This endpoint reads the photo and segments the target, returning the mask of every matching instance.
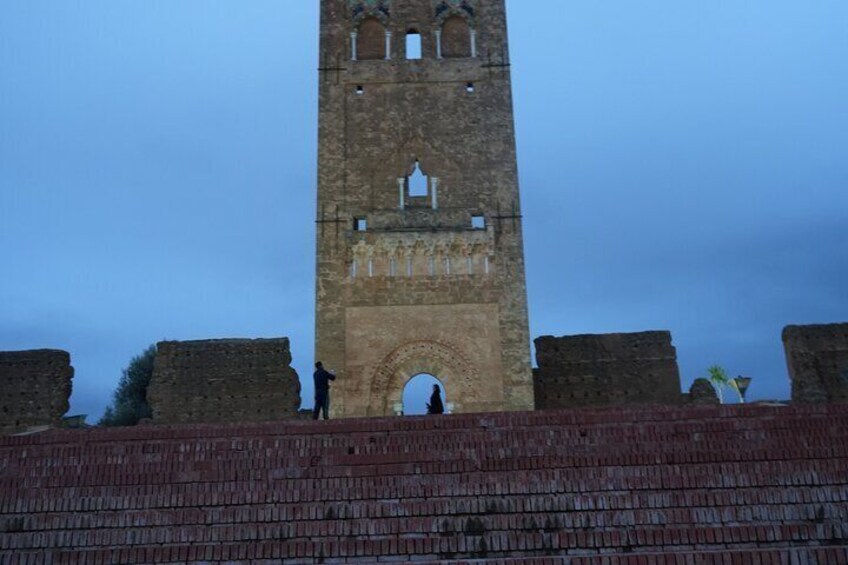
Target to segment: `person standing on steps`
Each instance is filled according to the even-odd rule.
[[[444,408],[443,403],[441,397],[441,392],[438,384],[433,384],[433,392],[430,398],[430,403],[427,404],[428,414],[444,414]]]
[[[336,379],[335,375],[325,370],[321,361],[315,363],[316,369],[313,376],[315,388],[315,403],[313,411],[313,420],[318,420],[319,416],[319,412],[323,410],[323,416],[324,420],[329,420],[329,392],[330,388],[329,381],[333,381]]]

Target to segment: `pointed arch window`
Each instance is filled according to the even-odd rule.
[[[410,197],[426,197],[429,193],[429,178],[422,172],[419,161],[416,160],[412,173],[407,177],[408,191]]]
[[[385,27],[376,17],[368,17],[361,22],[355,35],[355,46],[354,59],[361,60],[381,60],[386,58],[386,54],[387,32]]]
[[[440,50],[442,58],[468,58],[473,56],[472,39],[472,31],[465,18],[455,15],[446,19],[441,29],[440,40]]]

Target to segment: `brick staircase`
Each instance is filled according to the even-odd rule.
[[[55,431],[32,436],[0,438],[0,564],[71,563],[375,563],[379,562],[545,564],[848,564],[848,404],[813,407],[659,407],[317,422]]]

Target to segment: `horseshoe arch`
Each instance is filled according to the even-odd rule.
[[[463,402],[474,398],[474,384],[477,380],[478,374],[472,363],[454,348],[445,343],[434,341],[416,341],[401,346],[385,357],[376,370],[371,381],[369,408],[369,416],[394,416],[394,407],[402,402],[403,389],[410,379],[422,373],[430,374],[440,380],[451,398],[461,400],[453,403],[456,414],[463,412]]]

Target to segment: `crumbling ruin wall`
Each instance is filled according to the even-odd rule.
[[[792,402],[808,403],[848,402],[848,322],[840,324],[796,326],[787,326],[783,332],[783,339],[792,389]]]
[[[689,392],[685,397],[685,402],[689,404],[700,405],[717,405],[721,403],[715,388],[707,378],[699,378],[694,381],[690,388]]]
[[[36,426],[59,426],[63,416],[68,410],[74,372],[68,352],[57,350],[32,350],[24,351],[0,352],[0,435],[20,432]]]
[[[297,374],[290,365],[291,359],[288,338],[252,340],[241,339],[159,343],[148,397],[155,423],[167,424],[180,423],[254,422],[296,418],[300,404],[300,386]]]
[[[535,339],[538,368],[535,374],[536,409],[548,409],[585,406],[639,404],[678,404],[682,402],[679,371],[670,331],[557,337],[546,336]]]

